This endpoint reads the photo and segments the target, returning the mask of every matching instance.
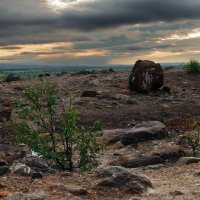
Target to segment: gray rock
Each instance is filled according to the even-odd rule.
[[[144,166],[152,165],[161,164],[165,162],[166,161],[162,158],[158,156],[142,156],[144,157],[135,158],[131,160],[125,162],[121,164],[123,167],[130,168],[136,168]]]
[[[20,163],[16,161],[17,162],[14,162],[12,166],[11,165],[10,169],[11,174],[26,175],[29,175],[31,171],[30,167],[27,166],[27,165]]]
[[[183,157],[179,159],[176,163],[176,165],[182,165],[186,164],[199,163],[200,162],[200,158],[194,157]]]
[[[122,172],[117,173],[113,172],[115,173],[111,176],[100,181],[96,186],[98,188],[110,189],[118,189],[121,191],[127,192],[133,194],[141,194],[146,191],[150,188],[153,188],[153,186],[151,182],[146,176],[139,174],[129,172],[125,170],[122,170]],[[111,171],[112,173],[112,170],[115,168],[112,168]],[[120,169],[119,172],[121,169],[121,168],[117,168]]]
[[[35,156],[27,155],[27,156],[21,159],[20,162],[28,166],[33,170],[37,172],[51,172],[54,170],[52,169],[51,169],[43,159],[37,156]]]
[[[162,123],[158,121],[147,121],[140,125],[137,125],[129,130],[123,135],[122,134],[121,140],[122,144],[127,145],[136,144],[140,142],[157,139],[161,139],[166,138],[168,134],[166,130],[166,126]]]

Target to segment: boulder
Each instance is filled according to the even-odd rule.
[[[147,191],[148,189],[153,188],[153,186],[150,180],[145,176],[140,174],[134,173],[122,168],[123,167],[114,166],[116,167],[107,167],[106,169],[102,169],[102,174],[107,175],[107,177],[100,180],[100,181],[95,187],[99,188],[99,187],[104,189],[102,190],[109,189],[107,190],[114,189],[118,189],[121,191],[122,191],[133,194],[141,194]]]
[[[191,163],[200,163],[200,158],[194,157],[183,157],[179,159],[176,163],[176,165],[193,164]]]
[[[54,170],[52,169],[51,169],[43,159],[37,156],[26,155],[25,157],[20,160],[20,162],[28,166],[33,170],[37,172],[51,172]]]
[[[162,123],[158,121],[147,121],[140,125],[137,125],[134,127],[130,129],[121,137],[121,141],[123,145],[127,145],[136,144],[140,142],[157,139],[161,139],[166,138],[168,134],[166,128],[166,126]]]
[[[5,80],[5,82],[10,82],[17,81],[21,81],[22,79],[19,75],[11,73],[12,74],[9,74]]]
[[[162,68],[159,63],[154,63],[153,61],[145,60],[137,60],[132,70],[131,74],[129,78],[129,89],[133,91],[142,92],[147,92],[155,90],[162,87],[164,83],[164,72]]]
[[[135,168],[151,165],[161,164],[165,162],[165,160],[159,156],[143,156],[141,157],[135,158],[131,160],[126,161],[123,163],[121,165],[126,168]]]

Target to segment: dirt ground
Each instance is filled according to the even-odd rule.
[[[147,94],[139,94],[135,92],[129,92],[128,85],[129,72],[117,73],[102,73],[80,74],[66,74],[62,76],[55,76],[47,77],[47,80],[54,83],[58,86],[59,95],[63,100],[70,91],[74,95],[74,104],[80,114],[80,124],[85,125],[90,125],[92,121],[98,119],[102,121],[103,128],[107,129],[126,128],[133,125],[138,122],[150,120],[158,120],[166,124],[171,129],[185,129],[187,124],[186,121],[193,117],[200,117],[200,74],[187,74],[185,71],[176,69],[165,70],[165,85],[171,88],[171,94],[160,91],[154,92]],[[22,85],[32,84],[40,86],[42,83],[37,77],[36,79],[22,82],[14,82],[7,84],[1,84],[0,89],[6,96],[18,98],[21,93],[20,89]],[[95,97],[81,97],[82,93],[89,90],[90,91],[95,91],[99,94]]]
[[[192,118],[200,119],[200,75],[194,75],[188,74],[182,70],[174,69],[165,70],[165,86],[170,87],[171,93],[169,94],[160,90],[146,94],[139,94],[135,92],[129,92],[128,85],[129,72],[77,74],[65,74],[61,76],[55,76],[47,77],[48,81],[56,83],[58,86],[59,95],[63,100],[69,91],[73,92],[74,100],[74,105],[80,113],[79,121],[81,125],[88,126],[95,120],[98,119],[102,121],[103,129],[129,128],[140,122],[150,120],[157,120],[163,122],[167,127],[169,131],[173,131],[182,132],[189,129],[189,124]],[[9,176],[1,177],[0,182],[0,196],[3,191],[8,192],[6,199],[12,200],[29,199],[71,199],[100,199],[111,200],[118,199],[131,200],[150,199],[155,200],[160,199],[195,200],[200,199],[200,164],[190,164],[192,165],[174,166],[165,166],[159,169],[146,169],[148,170],[136,169],[148,176],[154,185],[154,189],[140,196],[136,195],[125,194],[119,191],[99,191],[92,188],[98,180],[94,173],[74,173],[70,174],[61,172],[53,175],[45,175],[42,180],[32,180],[28,177]],[[40,79],[36,79],[20,82],[4,83],[0,84],[0,92],[7,98],[15,97],[16,98],[20,97],[22,85],[30,84],[41,85]],[[84,188],[88,191],[88,195],[79,196],[75,196],[69,193],[63,186],[67,184]],[[96,97],[83,97],[81,96],[84,91],[97,91]]]

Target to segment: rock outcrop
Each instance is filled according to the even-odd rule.
[[[98,171],[98,173],[105,176],[106,178],[103,179],[95,186],[99,188],[100,187],[106,189],[118,189],[121,191],[127,192],[133,194],[141,194],[145,192],[150,188],[153,188],[153,186],[151,182],[146,176],[128,171],[128,170],[122,167],[114,166],[109,166],[111,167],[102,168],[104,169]]]
[[[129,80],[129,89],[134,91],[141,92],[148,92],[162,87],[164,83],[164,73],[162,68],[161,65],[152,61],[146,60],[138,60],[135,64],[132,70]]]
[[[121,140],[122,144],[127,145],[136,144],[140,142],[157,139],[161,139],[166,138],[168,134],[166,128],[166,126],[162,123],[158,121],[147,121],[140,125],[137,125],[131,129],[129,129],[126,133],[122,135]]]

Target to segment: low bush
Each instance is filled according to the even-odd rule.
[[[183,66],[185,70],[189,73],[200,73],[200,62],[196,60],[190,60],[189,63],[188,63]]]
[[[101,125],[97,120],[89,129],[85,129],[78,126],[77,122],[78,118],[78,114],[72,103],[72,98],[70,95],[67,100],[69,105],[62,107],[62,101],[58,98],[56,85],[49,83],[45,83],[40,89],[33,86],[26,86],[23,91],[23,100],[19,102],[15,100],[14,105],[17,111],[17,117],[15,121],[16,128],[16,136],[17,142],[27,144],[30,148],[32,150],[48,161],[52,162],[61,169],[72,171],[74,167],[78,167],[85,171],[97,166],[98,163],[96,155],[98,151],[100,151],[102,145],[97,142],[96,137],[101,134]],[[57,111],[62,110],[62,113]]]
[[[190,129],[192,129],[184,133],[183,137],[181,139],[181,144],[188,148],[189,150],[189,154],[192,154],[194,156],[199,156],[200,150],[200,125],[197,120],[193,119],[191,123],[190,124]]]

